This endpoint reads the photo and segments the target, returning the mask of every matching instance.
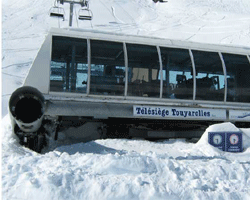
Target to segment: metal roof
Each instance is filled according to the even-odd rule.
[[[104,40],[120,42],[140,44],[151,45],[174,48],[178,48],[198,50],[205,51],[210,51],[226,53],[241,54],[246,55],[250,55],[250,46],[225,45],[221,44],[215,44],[203,43],[193,42],[182,40],[178,40],[163,38],[159,38],[146,36],[132,35],[126,35],[128,34],[110,32],[87,29],[65,28],[66,29],[58,28],[51,28],[50,33],[53,35],[64,36],[82,38],[91,39]]]

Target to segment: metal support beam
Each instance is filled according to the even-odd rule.
[[[90,87],[91,73],[91,46],[90,39],[87,39],[87,46],[88,52],[87,50],[88,60],[88,72],[87,87],[87,95],[91,94],[90,93]]]
[[[219,56],[221,60],[222,64],[223,71],[224,75],[224,83],[225,87],[224,92],[224,102],[228,101],[227,100],[227,91],[228,87],[227,80],[227,71],[226,66],[224,61],[223,56],[221,52],[219,52]]]
[[[125,65],[125,87],[124,96],[127,97],[128,91],[128,58],[126,44],[124,41],[123,46],[124,55]]]
[[[73,18],[73,14],[74,2],[71,2],[70,5],[70,15],[69,20],[70,18],[69,23],[70,28],[72,25]]]
[[[160,98],[162,98],[163,94],[163,65],[162,60],[161,51],[159,46],[157,46],[157,50],[159,59],[160,69]]]
[[[196,98],[196,92],[197,88],[196,83],[196,71],[194,59],[193,54],[191,49],[189,49],[189,53],[191,60],[193,72],[193,102]]]

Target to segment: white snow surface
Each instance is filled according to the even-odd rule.
[[[16,88],[21,86],[36,55],[50,27],[68,27],[68,4],[62,6],[66,11],[65,21],[50,18],[48,12],[55,2],[51,0],[40,1],[36,0],[2,0],[2,114],[1,127],[2,149],[2,199],[7,200],[35,200],[104,199],[189,199],[219,199],[246,200],[250,199],[250,129],[239,129],[230,123],[216,124],[209,127],[197,143],[189,143],[184,140],[173,140],[154,142],[143,140],[108,139],[68,145],[56,143],[49,149],[44,150],[43,154],[38,154],[20,145],[17,138],[12,133],[7,107],[10,95]],[[90,0],[90,7],[94,15],[92,22],[78,22],[74,15],[73,27],[85,28],[137,35],[142,35],[207,43],[246,46],[250,47],[250,0],[168,0],[168,3],[156,4],[149,0]],[[223,152],[208,144],[208,132],[221,131],[239,131],[243,131],[243,143],[244,151],[240,153],[231,153]],[[80,7],[75,6],[75,15]]]
[[[144,200],[149,199],[212,199],[231,199],[250,200],[250,129],[239,129],[230,123],[217,124],[209,127],[205,132],[201,139],[195,144],[185,142],[185,140],[172,140],[156,142],[141,140],[112,139],[100,140],[70,145],[59,146],[52,150],[39,154],[32,151],[19,145],[17,139],[11,133],[11,129],[8,116],[3,119],[3,125],[2,134],[3,138],[2,151],[2,188],[3,199],[9,200],[14,199],[36,200],[53,199],[63,200],[74,199],[140,199]],[[230,153],[221,151],[208,144],[208,132],[223,131],[233,131],[237,131],[241,130],[243,133],[243,141],[244,151],[241,153]]]

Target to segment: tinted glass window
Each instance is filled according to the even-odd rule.
[[[105,41],[91,40],[91,77],[90,92],[91,94],[110,95],[124,95],[125,83],[125,67],[124,58],[123,43],[109,42]]]
[[[131,44],[127,44],[128,60],[128,96],[153,97],[160,97],[160,86],[159,73],[160,69],[159,64],[159,58],[156,46],[151,46]]]
[[[225,80],[222,65],[222,63],[218,53],[212,52],[196,51],[192,51],[193,53],[196,70],[196,99],[199,100],[207,100],[222,101],[224,100],[224,96]]]
[[[50,87],[50,91],[67,92],[77,92],[84,93],[86,92],[87,74],[87,42],[86,40],[70,38],[66,37],[58,37],[54,36],[52,43],[52,55],[51,64]]]
[[[190,57],[189,52],[188,50],[181,49],[165,48],[161,48],[161,52],[163,65],[163,98],[182,99],[193,99],[193,85],[192,66]]]
[[[228,87],[227,92],[227,101],[240,102],[250,102],[250,81],[249,77],[250,71],[250,65],[247,56],[228,54],[223,54],[223,58],[226,66],[227,72],[227,83]]]

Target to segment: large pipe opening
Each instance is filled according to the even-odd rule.
[[[19,88],[12,94],[12,95],[9,102],[9,109],[11,113],[19,127],[21,129],[26,132],[35,131],[39,129],[41,125],[42,118],[44,113],[44,109],[45,103],[44,98],[40,91],[39,91],[35,88],[27,86]]]
[[[40,118],[43,114],[43,108],[41,104],[38,100],[31,97],[27,98],[28,97],[24,97],[17,102],[15,109],[16,119],[23,122],[24,123],[31,123],[35,121]]]

